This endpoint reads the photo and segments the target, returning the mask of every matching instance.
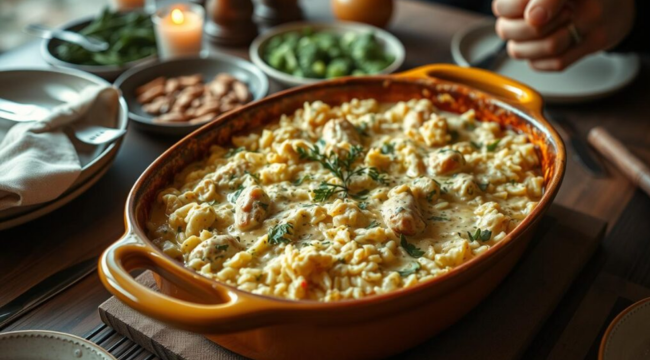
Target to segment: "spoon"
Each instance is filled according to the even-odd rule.
[[[0,98],[0,119],[13,122],[30,122],[39,121],[48,116],[50,111],[43,107],[35,105],[22,104]],[[95,125],[85,124],[77,121],[69,126],[74,130],[75,137],[82,142],[92,145],[100,145],[112,142],[126,134],[126,130],[120,129],[109,128]]]
[[[107,50],[110,46],[107,42],[82,35],[78,33],[59,29],[52,29],[36,24],[30,24],[25,27],[25,31],[30,34],[46,39],[58,38],[58,39],[78,45],[91,52],[98,52]]]

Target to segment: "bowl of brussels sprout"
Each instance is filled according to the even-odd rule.
[[[282,84],[290,87],[311,84],[322,80],[345,76],[357,76],[392,73],[402,65],[405,55],[404,47],[396,37],[386,31],[370,25],[350,22],[323,23],[303,22],[296,22],[275,27],[257,37],[250,46],[250,55],[252,62],[263,70],[268,76]]]

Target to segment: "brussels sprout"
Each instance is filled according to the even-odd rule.
[[[347,59],[343,58],[339,58],[333,60],[328,64],[326,72],[326,78],[332,78],[344,76],[350,74],[352,66],[351,62]]]
[[[314,42],[311,42],[302,47],[298,48],[297,54],[299,61],[299,65],[301,69],[306,77],[321,77],[314,73],[312,65],[318,61],[322,61],[326,60],[326,56],[325,52],[320,49]]]
[[[315,62],[314,62],[311,68],[311,70],[317,77],[321,78],[325,76],[326,72],[327,66],[324,61],[320,60],[319,60]]]
[[[355,71],[354,69],[351,75],[356,76],[361,76],[366,75],[368,74],[364,71],[359,69],[355,69]]]

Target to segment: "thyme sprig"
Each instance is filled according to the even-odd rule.
[[[300,146],[297,150],[300,158],[318,162],[340,180],[342,184],[335,184],[327,182],[321,182],[318,188],[314,190],[314,201],[319,202],[325,201],[335,194],[343,193],[344,197],[350,196],[356,199],[364,200],[370,191],[366,189],[356,194],[350,194],[349,188],[352,177],[366,174],[380,184],[385,185],[388,183],[386,174],[380,174],[378,170],[374,167],[365,167],[361,166],[354,168],[353,164],[363,156],[363,148],[360,146],[352,146],[349,151],[343,150],[340,155],[334,152],[327,154],[322,153],[318,144],[314,144],[312,148],[305,149]]]

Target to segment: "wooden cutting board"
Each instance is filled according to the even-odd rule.
[[[563,296],[587,261],[593,254],[605,232],[606,223],[597,219],[554,204],[543,220],[529,250],[512,272],[492,294],[458,323],[434,338],[400,355],[399,359],[492,359],[507,360],[519,358]],[[196,334],[171,328],[136,312],[113,297],[98,307],[100,315],[105,323],[164,360],[205,360],[209,359],[232,360],[245,359]],[[138,277],[138,281],[154,289],[155,283],[151,274],[147,271]]]

